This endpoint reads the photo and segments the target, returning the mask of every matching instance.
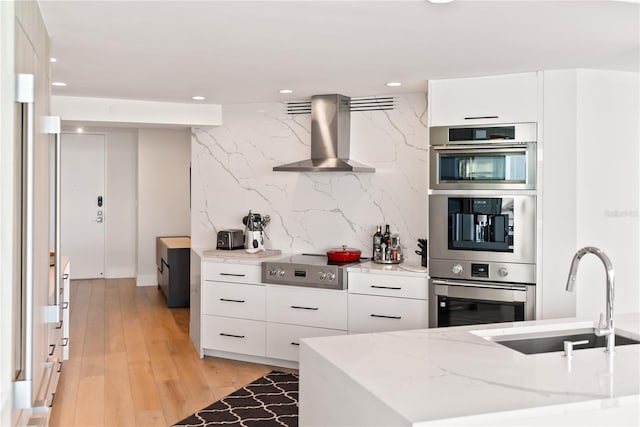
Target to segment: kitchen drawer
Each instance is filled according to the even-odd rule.
[[[202,314],[258,320],[265,321],[265,286],[261,285],[257,285],[217,282],[204,282],[202,286]]]
[[[267,286],[267,308],[266,313],[267,321],[274,322],[333,329],[346,330],[347,326],[347,295],[345,291],[337,290],[326,290],[280,286]]]
[[[261,321],[238,319],[215,316],[202,315],[202,344],[203,348],[207,349],[260,356],[265,357],[265,323]]]
[[[345,335],[346,331],[285,324],[275,323],[267,323],[266,356],[272,358],[294,361],[299,361],[299,349],[300,339],[313,337],[339,335]]]
[[[428,328],[428,305],[426,300],[421,300],[352,294],[349,297],[349,333],[359,333]]]
[[[62,319],[61,321],[54,323],[49,324],[48,337],[48,347],[47,349],[49,357],[56,357],[62,361],[62,350],[63,344],[67,341],[64,337],[64,322]]]
[[[261,268],[260,264],[246,264],[224,263],[210,262],[204,261],[202,267],[202,279],[206,281],[217,281],[241,283],[261,283]]]
[[[348,278],[348,283],[349,293],[397,297],[402,298],[427,299],[428,293],[428,279],[425,277],[412,277],[399,275],[383,274],[377,274],[350,272]]]

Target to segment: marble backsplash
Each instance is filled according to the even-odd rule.
[[[388,111],[356,112],[351,113],[351,159],[375,167],[376,173],[359,173],[341,172],[319,173],[273,172],[272,167],[310,157],[310,114],[288,116],[285,103],[227,105],[223,107],[223,126],[212,128],[192,128],[192,186],[191,235],[193,247],[215,248],[217,230],[242,227],[242,217],[250,211],[272,217],[267,229],[266,247],[290,253],[323,253],[328,249],[344,245],[361,249],[364,256],[371,256],[371,238],[378,225],[390,224],[392,233],[399,233],[407,262],[419,265],[420,259],[415,253],[417,239],[427,237],[428,143],[426,93],[396,95],[396,109]]]

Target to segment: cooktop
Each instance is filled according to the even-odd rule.
[[[345,267],[356,264],[369,259],[361,259],[361,261],[337,262],[329,261],[325,254],[316,254],[304,253],[289,256],[275,260],[262,262],[262,282],[265,283],[331,289],[347,289],[347,273]]]

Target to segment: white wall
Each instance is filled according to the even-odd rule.
[[[577,141],[577,248],[585,246],[595,246],[604,250],[611,259],[615,268],[616,280],[615,308],[617,313],[640,312],[640,246],[638,238],[640,231],[639,219],[640,181],[639,155],[640,151],[640,74],[636,73],[589,70],[577,70],[577,114],[578,118]],[[578,316],[593,318],[605,310],[605,278],[604,269],[599,260],[592,255],[587,255],[582,260],[578,274],[576,287]]]
[[[110,129],[105,132],[106,144],[106,167],[105,194],[108,209],[105,213],[105,278],[135,277],[136,273],[137,249],[137,161],[137,131],[128,129]]]
[[[309,252],[322,253],[328,249],[344,244],[361,249],[366,257],[371,251],[371,238],[378,224],[390,224],[392,231],[400,234],[409,261],[419,265],[420,259],[414,252],[417,238],[427,236],[427,215],[428,165],[427,156],[426,95],[422,93],[397,95],[395,110],[388,111],[352,112],[351,117],[351,158],[376,168],[376,173],[305,173],[275,172],[271,169],[277,165],[310,158],[310,115],[287,116],[285,103],[229,105],[224,107],[224,126],[216,128],[194,128],[192,137],[193,201],[191,232],[193,247],[214,248],[216,243],[216,231],[226,228],[243,228],[241,219],[249,211],[271,215],[271,220],[266,230],[269,237],[265,246],[292,253]]]
[[[190,210],[189,199],[190,195],[189,176],[191,149],[191,136],[189,130],[143,129],[138,129],[138,270],[137,285],[157,285],[155,254],[155,240],[157,236],[190,235]]]
[[[538,244],[539,256],[539,269],[542,273],[537,286],[538,317],[543,319],[575,316],[576,310],[575,294],[567,292],[565,288],[570,261],[576,250],[577,229],[576,224],[576,151],[577,138],[576,131],[577,124],[576,97],[576,70],[560,70],[543,72],[543,102],[542,107],[543,119],[540,125],[539,161],[542,165],[538,181],[539,191],[538,203],[541,204],[541,240]]]

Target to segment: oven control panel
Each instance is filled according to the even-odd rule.
[[[325,266],[270,262],[262,262],[262,283],[296,286],[313,287],[331,289],[345,289],[347,281],[346,278],[346,271],[330,265]]]
[[[431,278],[485,281],[534,284],[536,283],[536,264],[531,264],[488,262],[477,262],[456,260],[436,259],[432,258],[429,260],[430,272]]]

